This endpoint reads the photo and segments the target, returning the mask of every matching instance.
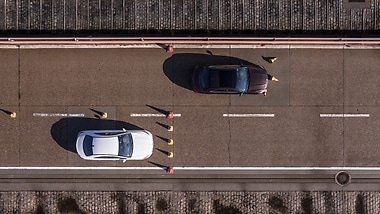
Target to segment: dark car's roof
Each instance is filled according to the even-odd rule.
[[[210,85],[209,86],[210,90],[212,88],[232,88],[240,90],[246,89],[247,87],[248,76],[247,71],[248,70],[243,67],[239,67],[228,66],[224,67],[210,67],[209,70]],[[244,81],[244,77],[246,77],[245,83]]]

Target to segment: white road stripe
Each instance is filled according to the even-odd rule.
[[[33,116],[36,117],[83,117],[86,115],[84,114],[73,114],[57,113],[33,113]]]
[[[276,115],[272,114],[223,114],[223,117],[273,117]]]
[[[187,167],[176,166],[172,167],[176,170],[187,170],[192,171],[190,170],[213,171],[228,171],[226,170],[237,171],[289,171],[312,170],[345,170],[350,171],[348,170],[369,171],[380,171],[380,167]],[[0,170],[153,170],[162,169],[161,167],[0,167]]]
[[[320,114],[320,117],[370,117],[370,114]]]
[[[132,113],[131,112],[130,117],[166,117],[166,115],[164,114],[142,114]],[[174,117],[181,117],[181,114],[174,114]]]

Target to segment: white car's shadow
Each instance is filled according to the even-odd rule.
[[[75,145],[77,136],[80,131],[89,130],[121,130],[124,128],[128,130],[142,130],[142,128],[129,123],[123,121],[111,120],[99,119],[89,118],[67,117],[69,118],[64,118],[53,124],[51,130],[51,134],[54,140],[63,148],[76,154],[76,147]]]

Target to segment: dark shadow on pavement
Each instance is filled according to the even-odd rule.
[[[179,86],[187,89],[192,90],[191,83],[191,74],[195,66],[214,65],[230,65],[237,64],[250,65],[254,63],[238,58],[229,56],[216,55],[208,54],[186,53],[181,53],[179,54],[173,54],[170,58],[166,59],[163,65],[163,70],[165,74],[169,79],[171,81],[175,84]]]
[[[162,114],[166,115],[170,112],[163,109],[158,108],[147,104],[146,106],[147,106],[156,111]]]
[[[166,155],[169,155],[170,152],[166,151],[162,149],[156,148],[156,150],[161,152],[162,153]]]
[[[160,164],[154,162],[148,161],[149,163],[154,165],[158,167],[163,169],[164,170],[168,169],[167,168],[167,166]]]
[[[168,142],[169,140],[170,139],[157,135],[155,135],[156,137],[164,141],[164,142]]]
[[[158,122],[155,123],[166,129],[169,129],[170,127],[170,125],[168,125]]]
[[[167,49],[167,45],[162,43],[156,43],[156,45],[165,50]]]
[[[104,112],[91,108],[89,109],[94,112],[95,113],[96,113],[94,116],[99,119],[103,116]]]
[[[86,118],[71,117],[65,118],[59,120],[58,122],[54,123],[51,129],[51,134],[54,140],[63,148],[69,151],[76,153],[76,140],[77,136],[80,131],[89,130],[121,130],[124,128],[128,130],[142,130],[142,128],[129,123],[123,121],[109,120],[104,120],[106,119],[101,120],[93,118]]]
[[[7,115],[11,115],[13,113],[9,111],[4,109],[0,109],[0,111],[1,111],[7,114]]]

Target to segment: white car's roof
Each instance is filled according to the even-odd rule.
[[[99,138],[97,137],[93,137],[92,146],[94,156],[95,155],[118,155],[119,145],[118,138],[117,136],[115,137],[109,138],[103,137]]]

